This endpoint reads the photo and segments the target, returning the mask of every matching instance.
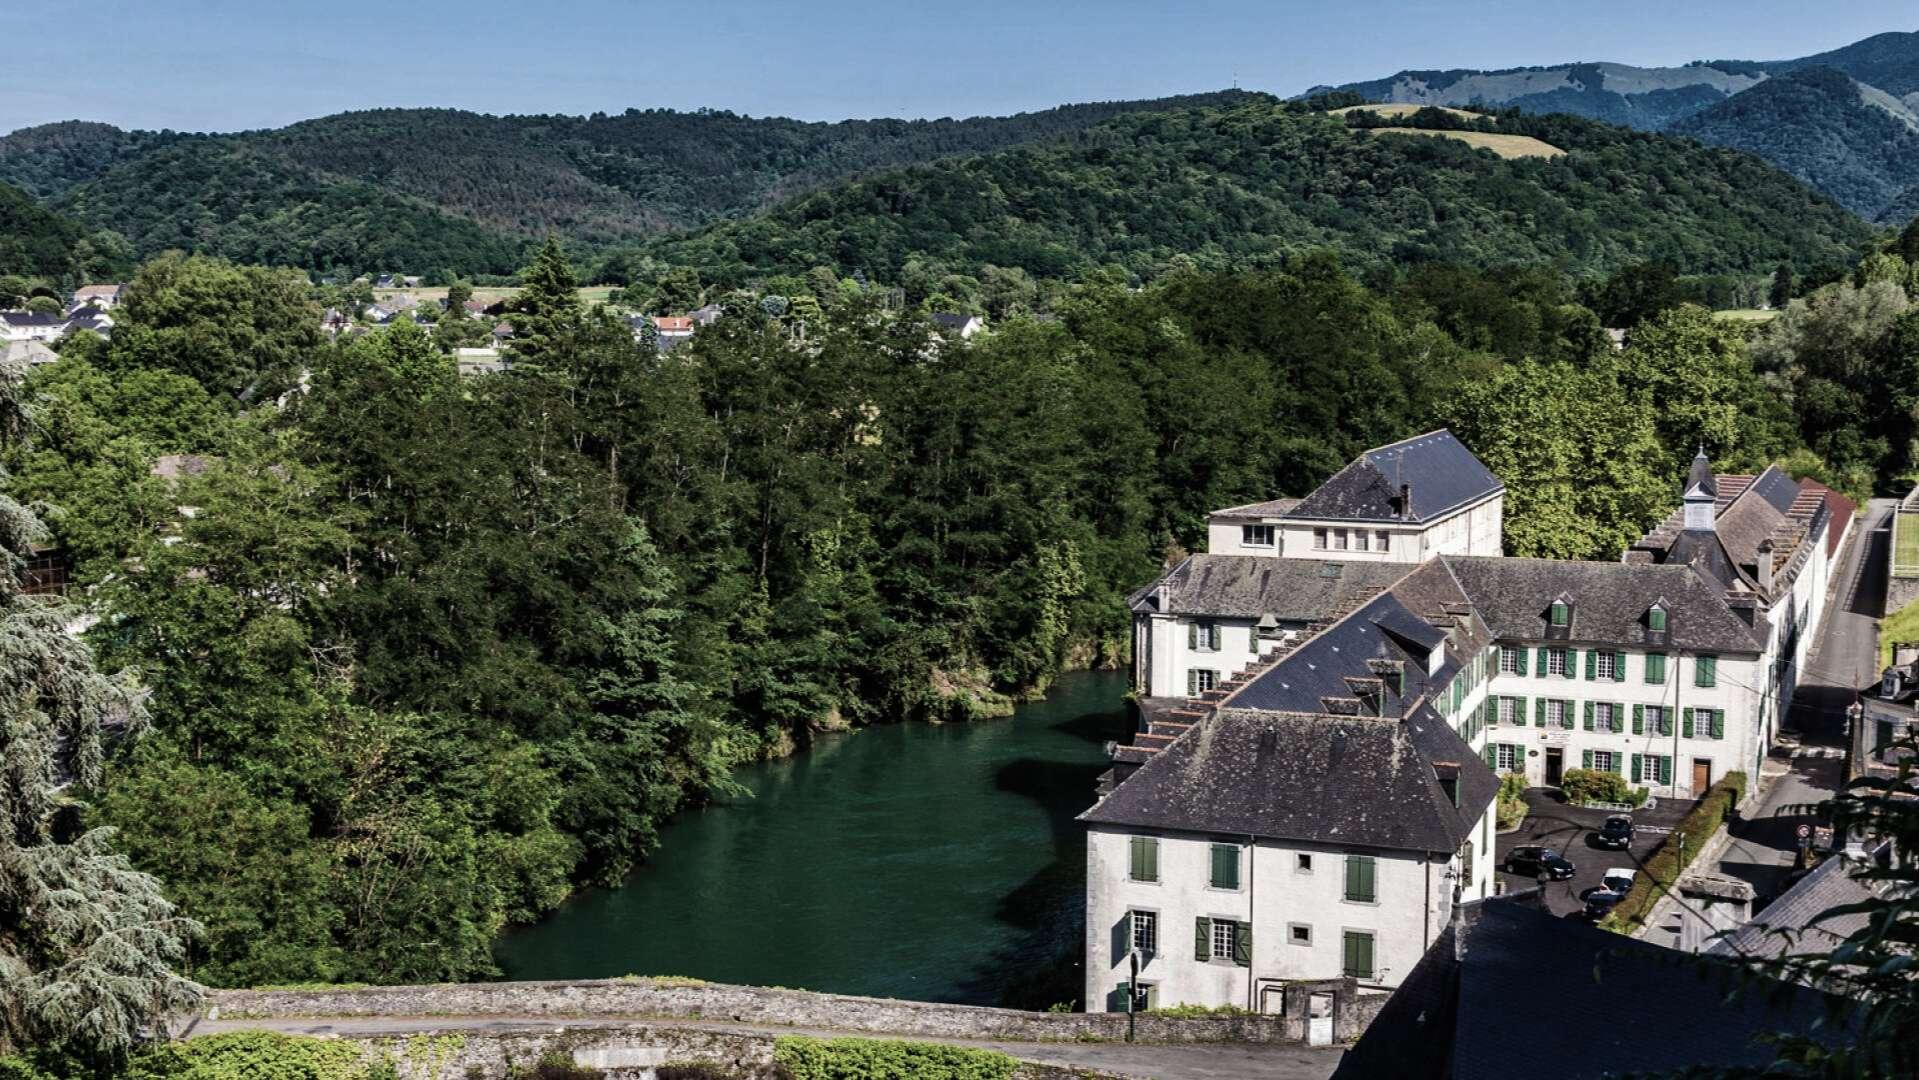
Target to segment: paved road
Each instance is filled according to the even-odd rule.
[[[1870,685],[1877,677],[1877,622],[1883,617],[1892,499],[1874,499],[1867,506],[1833,578],[1834,594],[1829,600],[1825,618],[1807,660],[1786,726],[1798,730],[1808,745],[1843,746],[1844,709],[1853,702],[1857,689]]]
[[[1533,789],[1526,792],[1529,814],[1518,830],[1495,838],[1500,867],[1504,867],[1512,848],[1523,845],[1542,845],[1554,848],[1574,863],[1578,871],[1570,881],[1544,883],[1542,890],[1547,909],[1558,916],[1583,917],[1583,894],[1598,885],[1604,870],[1615,868],[1635,869],[1659,847],[1674,824],[1691,808],[1688,800],[1660,800],[1653,809],[1632,814],[1636,827],[1634,842],[1628,852],[1599,848],[1594,842],[1598,828],[1614,811],[1580,808],[1562,803],[1556,794],[1544,789]],[[1500,871],[1509,891],[1536,885],[1535,878]]]
[[[1228,1044],[1128,1045],[1121,1043],[1058,1043],[1003,1042],[905,1036],[918,1040],[1002,1051],[1019,1059],[1066,1067],[1079,1067],[1142,1080],[1236,1080],[1250,1076],[1278,1080],[1326,1080],[1336,1067],[1343,1051],[1287,1045]],[[764,1036],[791,1035],[890,1037],[880,1034],[677,1019],[656,1022],[603,1018],[498,1017],[435,1017],[203,1019],[187,1033],[197,1035],[243,1030],[268,1030],[291,1034],[350,1036],[396,1036],[432,1032],[538,1033],[602,1028],[639,1034],[666,1029],[698,1029]]]

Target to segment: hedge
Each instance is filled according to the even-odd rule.
[[[1733,771],[1722,778],[1674,828],[1669,836],[1639,870],[1629,893],[1600,924],[1602,928],[1621,933],[1630,933],[1642,926],[1657,901],[1668,894],[1675,882],[1744,797],[1748,779],[1743,772]],[[1682,840],[1685,862],[1679,859]]]
[[[999,1052],[920,1042],[850,1038],[819,1039],[801,1036],[782,1036],[775,1040],[775,1061],[792,1075],[793,1080],[1011,1080],[1019,1066],[1014,1058]]]

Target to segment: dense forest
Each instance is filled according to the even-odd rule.
[[[521,243],[555,231],[584,246],[600,246],[745,213],[860,172],[1049,139],[1131,112],[1255,99],[1258,95],[1230,91],[1158,100],[1079,104],[1005,117],[812,123],[715,111],[630,110],[614,115],[498,117],[445,109],[387,109],[339,114],[277,129],[216,136],[124,131],[102,124],[67,122],[23,129],[0,139],[0,181],[17,185],[92,226],[126,234],[145,257],[175,248],[325,271],[452,271],[467,275],[509,274],[523,262]]]
[[[1061,295],[1056,320],[1009,319],[974,341],[938,338],[918,316],[886,309],[888,292],[814,269],[800,295],[725,293],[721,320],[667,355],[636,343],[623,320],[579,305],[572,268],[549,242],[512,305],[519,365],[499,377],[461,380],[441,347],[411,323],[336,343],[322,340],[303,276],[173,255],[139,272],[110,342],[82,335],[16,389],[33,414],[0,461],[17,503],[59,507],[48,523],[97,622],[86,635],[101,668],[139,680],[146,737],[117,743],[87,792],[90,814],[193,924],[184,972],[211,984],[454,979],[488,975],[494,935],[552,909],[579,883],[614,881],[648,853],[663,822],[681,806],[727,792],[732,766],[804,747],[817,731],[913,718],[992,716],[1071,666],[1118,662],[1128,639],[1123,596],[1179,552],[1199,546],[1210,508],[1308,490],[1364,447],[1447,423],[1509,483],[1508,544],[1513,553],[1606,559],[1671,507],[1688,455],[1702,441],[1728,469],[1780,460],[1855,491],[1911,468],[1919,369],[1919,314],[1907,309],[1914,272],[1899,241],[1758,331],[1648,289],[1627,348],[1617,351],[1587,304],[1610,296],[1549,268],[1490,271],[1426,264],[1366,286],[1325,253],[1259,271],[1177,271],[1147,290],[1094,282]]]
[[[1904,119],[1864,99],[1861,86],[1839,71],[1825,67],[1809,67],[1776,77],[1671,126],[1672,132],[1760,155],[1869,220],[1893,220],[1882,216],[1905,190],[1919,183],[1919,130],[1909,115]]]
[[[45,210],[19,189],[0,184],[0,274],[32,278],[66,279],[75,272],[75,248],[81,242],[83,231],[77,224]]]
[[[916,263],[954,269],[992,265],[1046,278],[1073,277],[1107,266],[1148,277],[1176,263],[1207,269],[1272,266],[1307,250],[1330,248],[1365,273],[1424,262],[1557,265],[1579,274],[1603,273],[1646,260],[1666,260],[1698,272],[1770,273],[1781,262],[1805,269],[1843,263],[1870,231],[1846,211],[1753,157],[1563,116],[1505,116],[1500,131],[1533,136],[1569,152],[1563,158],[1507,160],[1447,139],[1356,134],[1342,119],[1305,108],[1261,102],[1243,106],[1128,115],[1061,141],[876,176],[806,197],[759,216],[656,242],[648,251],[664,265],[693,267],[711,280],[734,284],[820,265],[896,282]]]

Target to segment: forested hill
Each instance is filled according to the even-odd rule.
[[[19,275],[25,277],[64,278],[73,271],[74,247],[79,243],[82,231],[77,224],[46,211],[17,188],[0,183],[0,275]]]
[[[499,272],[520,266],[519,242],[555,230],[586,249],[742,214],[864,171],[1063,136],[1128,112],[1257,99],[1258,95],[1230,92],[1159,100],[1081,104],[1013,116],[921,121],[879,120],[815,123],[711,111],[630,110],[615,115],[498,117],[444,109],[392,109],[340,114],[273,130],[207,136],[122,131],[107,125],[71,122],[27,128],[0,139],[0,181],[16,184],[97,228],[112,228],[130,237],[143,255],[176,246],[252,261],[268,258],[314,269]]]
[[[1369,270],[1422,262],[1561,265],[1577,273],[1601,273],[1646,260],[1667,260],[1691,273],[1767,272],[1783,263],[1805,269],[1845,263],[1871,231],[1846,210],[1752,156],[1566,116],[1503,118],[1501,132],[1535,137],[1567,152],[1561,157],[1505,159],[1451,139],[1354,130],[1343,117],[1260,101],[1240,107],[1133,114],[1053,143],[876,175],[806,196],[757,217],[653,243],[648,252],[669,263],[695,266],[711,281],[736,282],[823,265],[892,282],[910,261],[962,272],[988,264],[1045,277],[1073,277],[1106,265],[1148,275],[1188,260],[1203,268],[1275,265],[1289,254],[1329,247],[1351,266]]]
[[[1881,219],[1902,192],[1919,181],[1919,119],[1901,103],[1881,96],[1832,67],[1807,67],[1772,79],[1675,124],[1670,130],[1713,144],[1757,153],[1869,219]],[[1909,214],[1895,220],[1903,226]]]

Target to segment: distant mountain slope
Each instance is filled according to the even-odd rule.
[[[1873,36],[1835,50],[1793,60],[1772,62],[1764,66],[1776,74],[1810,67],[1828,67],[1842,72],[1855,80],[1878,88],[1900,98],[1919,96],[1919,32],[1890,32]],[[1908,100],[1908,105],[1919,105],[1919,101]]]
[[[1716,145],[1749,151],[1772,162],[1868,219],[1877,219],[1901,193],[1919,181],[1919,136],[1909,112],[1895,102],[1874,102],[1872,91],[1831,67],[1806,67],[1784,74],[1674,124],[1670,130]]]
[[[1582,63],[1494,70],[1405,71],[1388,78],[1314,89],[1356,92],[1372,100],[1430,105],[1485,105],[1517,108],[1534,113],[1562,112],[1645,130],[1659,130],[1678,119],[1703,109],[1762,82],[1767,77],[1760,65],[1742,62],[1700,62],[1681,67],[1651,68],[1612,63]]]
[[[269,252],[310,268],[398,268],[493,273],[519,241],[556,231],[587,247],[605,246],[754,211],[786,197],[865,171],[1054,138],[1129,112],[1256,99],[1261,96],[1230,91],[1182,98],[1074,105],[1016,116],[957,120],[815,123],[714,112],[629,111],[613,116],[490,116],[453,110],[393,109],[340,114],[273,130],[210,136],[136,132],[77,122],[25,129],[0,139],[0,181],[30,186],[95,227],[111,227],[128,235],[144,255],[174,245],[250,259]],[[424,244],[422,228],[429,219],[449,235],[443,244]],[[161,211],[189,216],[170,224]]]
[[[1197,109],[1126,116],[1062,141],[865,178],[812,194],[756,217],[653,243],[651,253],[730,282],[822,264],[894,281],[907,260],[920,259],[967,271],[988,263],[1060,278],[1110,263],[1148,272],[1183,254],[1206,266],[1259,265],[1312,249],[1331,248],[1362,268],[1433,259],[1481,264],[1562,263],[1593,274],[1649,259],[1668,258],[1688,272],[1765,272],[1785,261],[1801,267],[1843,262],[1870,231],[1843,209],[1753,157],[1568,117],[1523,117],[1501,122],[1500,130],[1534,137],[1569,151],[1565,158],[1506,160],[1449,140],[1354,131],[1340,118],[1262,102],[1233,109]]]
[[[83,235],[80,226],[44,209],[18,188],[0,183],[0,275],[18,275],[59,279],[68,276],[74,270],[74,250]]]

